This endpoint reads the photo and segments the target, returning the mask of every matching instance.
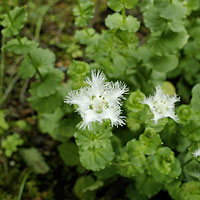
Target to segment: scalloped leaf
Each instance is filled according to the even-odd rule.
[[[59,154],[61,158],[67,166],[74,166],[78,164],[79,162],[78,149],[76,145],[74,143],[70,142],[66,142],[64,143],[59,145],[58,148]]]
[[[118,13],[115,13],[111,15],[108,15],[105,21],[106,26],[111,29],[119,28],[119,29],[124,31],[125,30],[126,30],[130,32],[135,32],[139,29],[140,25],[140,23],[137,19],[130,15],[125,18],[127,19],[123,19],[123,16]]]
[[[89,1],[83,1],[85,2],[80,2],[80,7],[81,8],[77,7],[73,9],[73,13],[76,18],[75,19],[75,25],[82,27],[84,27],[88,24],[90,19],[92,19],[92,18],[94,14],[94,3]]]
[[[185,29],[183,31],[179,32],[174,32],[170,31],[170,30],[166,32],[161,35],[157,36],[158,35],[152,35],[148,41],[147,42],[148,48],[154,53],[160,54],[161,53],[174,52],[178,49],[180,49],[184,47],[184,46],[187,42],[189,37]]]
[[[133,139],[129,141],[126,146],[128,154],[128,157],[130,162],[138,172],[139,173],[144,173],[146,161],[146,157],[144,153],[144,146],[141,142],[136,140],[137,139]]]
[[[164,18],[160,17],[160,16],[156,8],[152,6],[150,6],[146,11],[145,13],[144,11],[143,17],[144,15],[144,20],[146,27],[148,27],[152,32],[156,31],[154,32],[160,31],[164,31],[164,30],[166,26],[166,20]]]
[[[139,139],[144,146],[144,152],[146,155],[150,155],[155,154],[157,149],[161,146],[162,142],[161,138],[160,137],[155,131],[155,130],[151,128],[147,128],[144,133],[140,135]]]
[[[162,72],[168,72],[174,70],[178,65],[178,61],[179,61],[177,56],[173,55],[166,55],[158,56],[160,55],[155,55],[153,56],[149,59],[147,64],[151,67],[157,71]]]
[[[12,52],[16,54],[25,54],[29,53],[32,49],[37,48],[39,44],[37,42],[29,40],[25,37],[21,39],[22,44],[21,45],[17,39],[15,39],[9,40],[4,47],[7,51]]]
[[[161,184],[155,180],[154,181],[153,177],[149,176],[144,174],[145,175],[141,175],[137,177],[136,178],[136,187],[140,193],[145,195],[149,197],[147,198],[150,198],[155,195],[161,190],[162,186],[162,184]]]
[[[39,98],[46,97],[47,97],[56,93],[60,87],[60,85],[64,77],[64,75],[62,71],[58,69],[52,68],[51,71],[50,71],[43,76],[43,80],[40,82],[35,82],[31,84],[31,87],[30,92],[36,94],[36,96],[41,97]]]
[[[200,105],[200,100],[199,102],[200,96],[200,83],[196,84],[192,89],[192,94],[191,105],[194,110],[195,111],[199,111]]]
[[[49,113],[54,112],[62,103],[63,98],[61,96],[59,93],[59,92],[56,93],[47,97],[40,98],[38,97],[34,94],[32,94],[32,97],[29,97],[28,100],[31,105],[33,108],[34,109],[38,112]]]
[[[98,126],[100,125],[94,124],[92,130],[88,130],[82,131],[84,130],[77,130],[74,135],[76,140],[76,142],[79,148],[79,152],[81,164],[86,168],[90,170],[97,171],[98,171],[105,168],[112,160],[114,156],[114,154],[110,139],[112,135],[111,128],[106,125]]]
[[[97,148],[90,148],[86,150],[79,150],[80,160],[81,164],[87,169],[89,170],[98,171],[106,168],[107,165],[110,164],[110,163],[114,157],[114,153],[111,144],[110,144],[105,147]]]
[[[93,200],[95,195],[94,191],[103,186],[103,182],[99,180],[95,180],[92,176],[80,176],[76,181],[75,185],[73,189],[76,196],[80,198],[78,199],[89,200]]]
[[[175,159],[173,163],[172,163],[170,167],[171,169],[169,173],[168,174],[164,174],[157,170],[154,165],[154,156],[149,156],[148,159],[148,166],[147,164],[149,172],[153,177],[156,181],[163,183],[170,183],[174,180],[178,178],[178,177],[181,173],[182,170],[181,167],[180,161],[177,159]]]
[[[14,35],[17,35],[21,29],[22,29],[27,18],[27,13],[25,7],[15,7],[11,12],[10,10],[10,15],[11,19],[10,20],[7,14],[4,14],[3,16],[4,18],[2,22],[1,21],[1,25],[5,27],[2,31],[2,34],[7,37],[10,37]]]
[[[136,169],[134,164],[130,162],[127,151],[126,152],[126,148],[122,148],[120,153],[117,157],[117,161],[118,165],[116,166],[117,170],[117,171],[121,176],[128,177],[134,177],[138,175],[138,170]]]
[[[134,7],[138,2],[138,0],[107,0],[107,3],[109,7],[113,10],[118,12],[122,10],[124,7],[128,9],[130,9]]]
[[[186,17],[187,8],[185,7],[184,6],[182,2],[176,1],[172,1],[172,3],[167,3],[166,6],[158,7],[157,8],[160,14],[160,16],[164,18],[169,20],[172,19],[177,19],[181,20],[179,19]]]
[[[57,108],[55,112],[53,113],[43,113],[39,115],[39,126],[40,130],[44,133],[49,133],[50,135],[54,133],[55,129],[59,127],[59,122],[64,115],[63,110],[62,112],[61,108]]]
[[[171,169],[171,165],[173,164],[175,160],[174,153],[170,148],[166,147],[162,147],[158,149],[154,158],[154,165],[157,170],[161,173],[166,175],[170,173]]]
[[[41,73],[43,73],[47,72],[48,69],[53,67],[54,65],[55,60],[55,56],[53,52],[47,49],[37,48],[38,49],[34,49],[29,52],[31,56],[31,58],[29,55],[25,55],[24,59],[21,65],[20,64],[19,70],[18,72],[21,77],[25,79],[30,78],[36,73],[35,67],[37,67]]]
[[[192,182],[187,182],[182,185],[179,195],[180,197],[178,198],[185,200],[195,200],[200,199],[200,182],[198,181],[190,181]]]

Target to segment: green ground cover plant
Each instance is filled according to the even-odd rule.
[[[52,200],[76,199],[85,200],[146,200],[151,199],[200,200],[200,52],[200,0],[81,0],[71,1],[47,0],[43,2],[35,0],[31,1],[20,0],[12,1],[3,0],[0,7],[1,46],[0,115],[0,199],[7,200]]]

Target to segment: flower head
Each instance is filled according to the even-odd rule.
[[[117,125],[115,126],[121,125],[121,126],[125,124],[125,117],[120,115],[121,113],[121,100],[124,99],[123,95],[129,90],[124,83],[118,81],[114,83],[112,82],[107,82],[104,73],[100,71],[92,71],[91,75],[91,79],[87,77],[86,82],[88,86],[81,88],[77,90],[71,90],[66,97],[64,101],[65,103],[78,105],[77,112],[82,116],[83,122],[80,127],[84,130],[87,126],[90,130],[92,122],[98,122],[101,124],[105,120],[110,120],[112,126]]]
[[[143,104],[147,104],[149,107],[154,116],[153,121],[154,119],[155,124],[157,124],[159,119],[166,118],[164,117],[169,117],[176,121],[178,121],[178,117],[175,113],[174,108],[175,110],[175,102],[180,101],[180,98],[175,94],[172,96],[170,96],[164,93],[159,85],[158,87],[157,85],[156,90],[154,96],[149,96],[147,99],[146,97],[140,102]]]
[[[197,149],[192,153],[195,158],[196,156],[196,158],[200,156],[200,148]]]

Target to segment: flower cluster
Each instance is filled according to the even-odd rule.
[[[106,121],[110,120],[112,126],[125,125],[125,117],[121,115],[121,100],[125,98],[123,96],[128,90],[127,86],[123,83],[118,81],[114,83],[112,82],[107,82],[104,73],[100,71],[91,71],[91,79],[87,78],[85,82],[88,86],[81,88],[77,90],[71,90],[66,97],[64,102],[70,104],[74,104],[78,105],[77,111],[81,116],[83,120],[82,124],[81,124],[80,128],[84,129],[86,128],[91,129],[92,122],[98,122],[102,124],[104,120]]]
[[[156,90],[154,96],[149,96],[147,99],[146,97],[140,102],[143,104],[147,104],[152,112],[154,116],[153,121],[154,119],[155,124],[157,124],[159,119],[166,118],[164,117],[169,117],[176,121],[178,121],[178,117],[175,113],[174,108],[175,110],[175,102],[180,101],[180,98],[175,94],[172,96],[170,96],[164,93],[159,85],[158,87],[157,85]]]

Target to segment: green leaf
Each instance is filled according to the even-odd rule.
[[[109,7],[113,10],[118,12],[122,10],[124,6],[122,2],[122,0],[107,0],[107,3]]]
[[[75,133],[76,126],[80,121],[79,117],[78,117],[72,116],[74,117],[71,117],[68,119],[65,118],[60,121],[59,124],[59,129],[58,131],[60,136],[61,136],[66,139],[66,138],[70,138],[74,136],[74,131]]]
[[[59,122],[64,115],[64,114],[60,108],[57,108],[54,113],[43,113],[39,115],[39,126],[40,130],[44,133],[50,133],[48,134],[53,135],[55,131],[56,127],[57,129],[59,125]]]
[[[90,149],[84,150],[79,150],[80,160],[81,164],[87,169],[89,170],[98,171],[103,169],[108,165],[110,164],[114,156],[113,147],[112,149],[111,143],[104,148],[103,147]]]
[[[169,20],[172,19],[177,19],[181,20],[179,19],[186,17],[186,15],[187,9],[184,7],[182,2],[176,1],[171,2],[173,3],[168,3],[169,1],[166,4],[166,6],[162,6],[163,7],[159,6],[159,8],[157,5],[157,8],[160,14],[160,16],[164,18]],[[164,5],[164,3],[162,4]]]
[[[110,139],[112,135],[112,133],[111,128],[110,128],[105,125],[104,124],[100,126],[101,125],[94,124],[94,128],[93,126],[92,130],[82,130],[78,129],[75,133],[74,135],[76,139],[76,142],[79,147],[84,150],[86,149],[101,148],[101,147],[106,148],[106,146],[110,144]]]
[[[196,120],[196,116],[193,109],[192,109],[190,105],[186,105],[182,104],[182,105],[178,107],[177,112],[178,116],[180,120],[180,123],[186,124],[190,122],[192,120]]]
[[[116,46],[117,44],[122,51],[123,54],[123,49],[125,54],[124,58],[128,61],[128,55],[126,55],[127,48],[130,49],[134,49],[134,51],[138,44],[138,36],[137,38],[136,34],[131,34],[129,33],[131,32],[118,30],[115,32]],[[129,64],[127,65],[130,65],[129,62],[125,62]],[[131,59],[131,63],[133,62]]]
[[[177,32],[167,31],[161,35],[157,36],[158,35],[152,35],[148,41],[148,47],[155,53],[159,54],[161,53],[174,52],[178,49],[180,49],[184,47],[184,46],[187,42],[189,37],[186,31],[184,30],[185,31]]]
[[[92,176],[81,176],[83,177],[79,177],[76,181],[75,185],[73,189],[76,196],[80,199],[86,200],[90,200],[94,199],[94,193],[95,195],[94,190],[95,190],[103,186],[103,182],[98,180],[96,182]]]
[[[141,175],[137,177],[136,178],[136,187],[141,194],[148,196],[148,198],[150,198],[155,195],[161,190],[162,186],[162,184],[161,184],[155,180],[150,176],[143,174],[145,175]]]
[[[126,30],[130,32],[134,32],[138,31],[138,30],[140,26],[140,22],[137,20],[138,19],[130,15],[129,14],[126,18],[125,22],[123,22],[120,28],[122,30]]]
[[[138,0],[107,0],[107,3],[109,7],[113,10],[118,12],[122,10],[124,7],[128,9],[130,9],[134,7],[138,2]]]
[[[176,20],[169,21],[168,24],[169,29],[175,32],[179,32],[184,31],[184,28],[183,21],[181,21],[174,19]]]
[[[25,55],[24,59],[22,63],[19,68],[19,70],[18,72],[21,77],[27,79],[27,78],[31,78],[36,72],[35,67],[37,67],[41,73],[43,73],[48,72],[46,71],[54,66],[55,58],[55,56],[53,52],[47,49],[37,48],[38,49],[34,49],[29,52],[31,56],[31,58],[29,55]]]
[[[76,145],[74,143],[70,142],[66,142],[64,143],[59,145],[58,148],[59,154],[62,159],[67,166],[74,166],[78,164],[79,162],[78,149]]]
[[[153,177],[156,181],[163,183],[170,183],[174,180],[178,178],[178,177],[181,173],[181,167],[180,163],[178,159],[175,159],[173,163],[171,165],[169,164],[171,170],[170,171],[168,174],[164,174],[160,172],[157,168],[155,168],[154,160],[155,160],[154,156],[149,156],[148,159],[148,168],[149,172]],[[165,166],[165,170],[163,170],[160,168],[158,168],[162,170],[163,171],[168,171],[167,167]],[[166,162],[165,162],[162,164],[166,165]],[[164,147],[162,148],[166,148],[168,147]]]
[[[200,198],[200,182],[198,181],[190,181],[192,182],[187,182],[183,184],[179,193],[179,198],[182,200],[196,200]]]
[[[35,148],[31,148],[27,149],[22,149],[20,152],[24,160],[29,167],[37,174],[44,174],[48,172],[49,171],[49,167],[44,160],[44,159],[41,153]]]
[[[144,173],[146,161],[146,158],[144,152],[144,146],[141,142],[136,140],[137,139],[133,139],[129,141],[126,146],[128,154],[128,157],[130,162],[138,172],[139,173]]]
[[[125,20],[124,21],[123,16],[118,13],[115,13],[111,15],[108,15],[105,21],[106,26],[111,29],[119,28],[119,29],[124,31],[125,30],[129,31],[130,32],[135,32],[139,29],[140,25],[140,23],[137,19],[132,16],[131,15],[127,16]]]
[[[9,40],[4,47],[7,51],[12,52],[16,54],[26,54],[28,53],[33,49],[37,48],[39,44],[37,42],[29,40],[25,37],[21,39],[22,44],[21,45],[17,39],[15,39]]]
[[[195,11],[199,9],[200,7],[200,1],[192,0],[187,0],[187,7],[188,7]]]
[[[128,177],[134,177],[138,175],[138,170],[136,166],[135,168],[135,164],[131,163],[127,152],[126,149],[127,148],[122,148],[120,153],[117,157],[117,164],[116,169],[117,167],[117,171],[121,176]]]
[[[127,110],[128,111],[135,112],[142,111],[144,108],[144,104],[142,104],[139,102],[143,100],[142,99],[146,96],[139,90],[136,91],[131,93],[126,101],[125,106]]]
[[[23,144],[23,140],[20,138],[19,134],[15,133],[12,135],[8,135],[5,140],[4,138],[1,142],[1,147],[5,150],[5,154],[7,157],[11,157],[12,154],[17,151],[18,146]]]
[[[154,158],[154,165],[159,172],[163,174],[167,174],[166,175],[170,173],[171,169],[172,162],[173,164],[175,160],[174,153],[174,152],[169,149],[171,148],[166,147],[162,147],[158,149]]]
[[[59,93],[58,92],[54,94],[47,97],[40,98],[34,93],[32,93],[32,97],[29,97],[28,100],[31,105],[37,112],[50,113],[54,112],[62,103],[63,100]]]
[[[124,0],[124,2],[125,8],[130,9],[132,9],[138,2],[138,0]]]
[[[192,94],[191,105],[195,112],[196,110],[198,113],[200,106],[200,100],[199,102],[200,96],[200,83],[196,84],[192,89]]]
[[[145,26],[149,28],[152,32],[163,31],[166,27],[166,20],[164,18],[160,17],[158,12],[156,8],[152,6],[149,6],[145,13],[143,14],[144,18]]]
[[[39,98],[46,97],[47,97],[56,93],[60,87],[60,85],[64,77],[64,75],[62,71],[58,69],[52,68],[51,71],[50,71],[43,76],[43,80],[39,82],[33,82],[31,85],[31,87],[30,92],[36,94],[36,96],[41,97]]]
[[[170,5],[170,0],[154,0],[154,4],[156,8],[161,9],[165,8]]]
[[[112,165],[110,166],[109,166],[106,168],[100,171],[94,172],[94,174],[98,179],[103,180],[110,178],[116,175],[117,174],[116,169],[116,167]]]
[[[75,25],[82,27],[88,26],[86,25],[88,24],[90,19],[92,19],[92,18],[94,14],[94,3],[89,1],[83,1],[85,2],[80,2],[80,8],[78,7],[76,7],[73,11],[74,16],[76,17],[75,20]]]
[[[88,45],[91,43],[91,44],[96,41],[93,41],[93,39],[96,40],[93,38],[96,38],[97,34],[95,34],[95,29],[91,28],[88,28],[86,32],[86,30],[76,30],[74,37],[77,39],[78,39],[78,40],[81,44]],[[88,30],[88,34],[87,32]]]
[[[81,80],[81,82],[85,79],[89,72],[89,67],[88,63],[81,61],[79,61],[73,60],[71,64],[70,64],[67,72],[70,78],[76,82],[78,81],[80,82]]]
[[[194,160],[192,160],[192,161],[185,165],[183,169],[183,171],[188,180],[193,180],[200,181],[200,173],[199,169],[200,167],[200,163],[198,161]]]
[[[1,25],[5,27],[2,31],[2,34],[7,37],[10,37],[14,35],[17,35],[21,29],[22,29],[27,18],[27,13],[25,7],[15,7],[11,12],[10,10],[10,14],[11,20],[6,13],[3,16],[4,18],[2,22],[1,21]]]
[[[144,152],[146,155],[150,155],[155,154],[157,149],[161,146],[162,142],[161,138],[160,137],[155,131],[155,130],[151,128],[147,128],[144,133],[140,135],[139,139],[144,146]]]
[[[123,19],[122,15],[121,15],[118,13],[113,13],[115,14],[108,15],[106,19],[105,20],[105,24],[108,28],[113,29],[121,27]]]
[[[140,193],[139,192],[135,187],[135,185],[131,184],[130,183],[126,189],[126,197],[130,200],[147,200],[147,197],[144,195]]]
[[[199,71],[200,67],[200,65],[199,61],[192,56],[192,58],[187,57],[187,58],[181,60],[180,65],[180,67],[184,76],[185,80],[191,85],[194,85],[199,82],[198,81],[200,77]],[[196,51],[198,51],[197,49]]]
[[[173,70],[177,67],[178,63],[178,58],[174,55],[162,55],[164,56],[154,55],[156,56],[152,56],[148,61],[148,65],[154,69],[155,70],[161,72],[168,72]]]
[[[112,160],[114,156],[114,153],[112,147],[110,138],[112,135],[110,128],[105,126],[105,125],[100,126],[95,124],[91,131],[89,130],[77,130],[74,135],[76,140],[76,142],[79,148],[79,152],[81,164],[86,168],[90,170],[97,171],[98,171],[105,168]]]

